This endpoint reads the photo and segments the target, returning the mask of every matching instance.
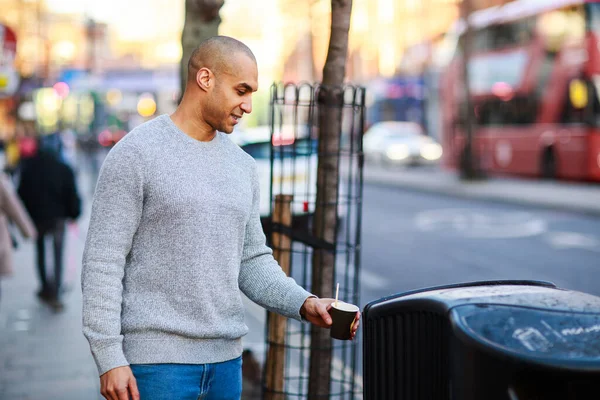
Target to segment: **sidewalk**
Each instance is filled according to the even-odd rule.
[[[600,215],[600,184],[565,182],[553,182],[530,179],[505,178],[493,177],[483,181],[467,182],[461,181],[456,173],[439,169],[399,168],[384,169],[374,165],[365,165],[364,172],[364,182],[369,183],[391,185],[408,189],[467,198],[496,201],[501,202],[579,212],[595,215]]]
[[[79,282],[80,264],[83,242],[82,233],[69,229],[65,257],[65,280],[69,288],[64,297],[65,309],[62,313],[56,313],[38,300],[35,294],[38,288],[37,277],[34,265],[35,251],[33,243],[21,239],[19,248],[15,254],[15,276],[2,282],[2,297],[0,301],[0,399],[23,400],[93,400],[100,399],[98,374],[86,341],[81,332],[81,292]],[[88,216],[86,216],[81,219],[81,226]]]

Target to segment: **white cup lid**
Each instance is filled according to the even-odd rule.
[[[337,307],[334,302],[331,303],[332,307],[342,311],[353,312],[357,312],[359,311],[359,307],[355,305],[347,303],[340,301],[338,301]]]

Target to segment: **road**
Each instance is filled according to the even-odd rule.
[[[534,279],[551,281],[561,287],[600,295],[600,219],[584,215],[477,201],[406,191],[397,188],[366,186],[364,190],[362,270],[364,276],[361,294],[361,305],[387,295],[413,289],[443,284],[490,279]]]

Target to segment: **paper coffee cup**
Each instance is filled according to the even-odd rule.
[[[335,302],[331,303],[331,308],[329,309],[329,313],[332,318],[332,325],[330,329],[330,337],[341,340],[348,340],[351,338],[352,330],[356,317],[357,312],[359,311],[359,307],[355,305],[339,301],[338,302],[336,307]]]

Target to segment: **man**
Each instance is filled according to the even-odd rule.
[[[41,287],[37,295],[58,311],[62,310],[64,306],[61,300],[61,293],[64,267],[63,258],[65,239],[66,223],[68,219],[74,220],[79,217],[81,209],[81,202],[78,192],[74,173],[70,166],[62,161],[57,148],[53,148],[42,138],[38,138],[35,142],[35,152],[32,156],[22,159],[18,193],[35,224],[38,233],[36,245],[37,257],[37,267]],[[52,250],[53,274],[52,279],[47,276],[46,252]],[[52,243],[52,249],[45,246],[48,238]]]
[[[190,58],[187,86],[180,105],[172,115],[163,115],[134,129],[111,150],[101,169],[93,204],[89,231],[84,253],[82,281],[84,330],[101,375],[101,393],[108,400],[140,399],[145,400],[239,399],[241,392],[241,337],[247,333],[240,290],[256,303],[290,318],[303,319],[326,328],[332,323],[327,309],[333,299],[317,299],[284,274],[266,245],[259,214],[259,182],[254,160],[227,138],[242,116],[252,111],[252,93],[257,90],[257,64],[251,50],[235,39],[219,36],[203,41]]]

